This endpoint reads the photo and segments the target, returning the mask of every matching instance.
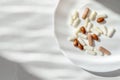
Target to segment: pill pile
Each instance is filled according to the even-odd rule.
[[[100,56],[106,55],[110,55],[111,53],[111,52],[102,46],[101,45],[97,47],[95,45],[95,41],[100,42],[100,36],[103,35],[109,38],[112,38],[116,30],[112,27],[107,27],[102,24],[103,22],[104,24],[105,20],[108,16],[105,14],[99,14],[95,11],[94,11],[87,7],[87,9],[86,7],[82,13],[82,16],[80,17],[79,11],[75,10],[71,17],[70,18],[70,26],[72,26],[74,30],[74,35],[70,36],[68,39],[68,40],[73,42],[73,45],[77,48],[78,48],[83,51],[85,51],[89,54],[96,55],[102,55]],[[101,26],[99,27],[96,26],[92,23],[93,21],[99,24],[101,24]],[[80,24],[81,22],[81,18],[84,22],[84,24]]]

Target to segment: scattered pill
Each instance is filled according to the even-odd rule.
[[[115,29],[113,28],[109,28],[108,31],[108,35],[106,36],[111,37],[114,35],[115,31]]]
[[[91,32],[97,35],[98,36],[102,35],[101,34],[101,33],[97,31],[93,28],[92,27]]]
[[[105,26],[101,26],[100,28],[105,36],[106,34],[107,36],[107,27]]]
[[[89,19],[91,20],[95,20],[97,13],[96,11],[93,11],[90,15]]]
[[[103,56],[104,54],[100,51],[98,49],[94,48],[94,53],[95,51],[97,55]]]
[[[94,29],[98,32],[102,34],[103,33],[101,29],[98,27],[94,26]]]
[[[86,50],[87,53],[92,55],[96,55],[96,52],[88,50]]]
[[[93,46],[93,39],[91,34],[89,32],[88,37],[88,41],[90,46]]]
[[[89,8],[86,8],[83,13],[82,18],[85,19],[87,18],[85,17],[87,17],[90,10]]]
[[[103,47],[101,46],[100,45],[99,50],[103,53],[109,55],[112,53]]]
[[[84,49],[87,50],[93,50],[95,49],[91,46],[84,46]]]
[[[79,18],[79,13],[76,9],[73,13],[71,18],[70,19],[70,25],[73,25],[74,21],[78,18]]]
[[[93,26],[93,24],[89,22],[86,30],[88,31],[86,32],[90,32],[90,31]]]
[[[78,37],[85,39],[87,39],[87,36],[85,34],[79,33],[78,32]]]
[[[85,41],[83,39],[79,38],[78,37],[78,41],[84,46],[86,45]]]
[[[99,40],[98,36],[96,34],[92,34],[92,38],[97,41]]]
[[[86,32],[86,30],[84,26],[83,25],[80,29],[80,33],[81,31],[84,35]]]
[[[79,25],[80,21],[80,19],[78,18],[73,22],[73,26],[76,27]]]
[[[78,48],[81,50],[85,49],[84,48],[82,44],[80,43],[78,43]]]
[[[71,27],[74,21],[71,17],[70,19],[70,23]]]
[[[79,16],[79,12],[76,10],[75,10],[72,17],[73,20],[77,19]]]
[[[76,48],[78,45],[78,40],[76,38],[73,42],[73,44]]]
[[[98,18],[97,17],[97,22],[100,23],[104,21],[104,18],[102,17]]]
[[[89,22],[89,18],[86,18],[85,20],[84,27],[86,28],[87,27]]]
[[[80,27],[78,27],[74,29],[74,34],[77,35],[78,35],[79,32],[80,34]]]

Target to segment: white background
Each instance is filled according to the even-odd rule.
[[[119,76],[120,72],[118,71],[116,77],[112,77],[112,75],[116,74],[117,73],[112,72],[113,73],[94,73],[92,74],[74,65],[67,59],[63,55],[59,50],[58,45],[57,45],[54,37],[53,26],[54,12],[56,7],[58,3],[58,0],[0,0],[0,80],[120,80]]]

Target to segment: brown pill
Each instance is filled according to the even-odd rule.
[[[78,43],[78,48],[81,50],[85,49],[84,48],[82,44],[80,43]]]
[[[76,48],[78,45],[78,40],[76,38],[73,42],[73,44]]]
[[[95,34],[93,34],[92,37],[94,40],[98,41],[99,39],[97,35]]]
[[[84,35],[86,32],[86,30],[83,25],[80,29],[80,33],[81,31]]]
[[[86,19],[87,16],[90,10],[89,8],[86,8],[83,13],[82,18],[85,19]]]
[[[109,51],[103,47],[101,46],[100,45],[99,50],[103,53],[109,55],[111,54],[110,51]]]
[[[97,22],[100,23],[104,21],[104,19],[105,18],[101,17],[97,19]]]
[[[88,37],[88,41],[90,46],[93,46],[93,39],[91,34],[89,33],[87,37]]]

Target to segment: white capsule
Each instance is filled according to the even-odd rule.
[[[94,25],[94,29],[98,32],[102,34],[103,33],[101,29],[99,27],[95,27]]]
[[[85,39],[87,39],[87,36],[85,34],[79,33],[78,32],[78,37]]]
[[[112,37],[114,35],[115,31],[115,29],[113,28],[109,28],[108,31],[107,35],[108,37]]]
[[[96,31],[92,32],[98,36],[100,36],[102,34]]]
[[[80,19],[78,18],[73,22],[73,26],[76,27],[79,25],[80,21]]]
[[[78,34],[80,31],[80,27],[78,27],[74,30],[74,34],[77,35],[78,35]]]
[[[107,15],[105,14],[100,14],[96,17],[98,18],[103,17],[103,18],[107,18]]]
[[[107,27],[103,26],[100,27],[100,28],[105,36],[106,34],[107,36]]]
[[[85,21],[84,27],[86,28],[87,27],[89,22],[89,18],[86,18]]]
[[[94,52],[98,55],[103,56],[105,55],[100,51],[98,49],[94,48]]]
[[[97,13],[96,11],[93,11],[90,15],[89,19],[91,20],[95,20]]]
[[[86,44],[84,40],[79,37],[78,40],[84,47]]]
[[[73,13],[72,19],[74,20],[78,18],[79,17],[79,13],[76,9]]]
[[[95,49],[91,46],[84,46],[84,49],[87,50],[91,50],[91,51]]]
[[[87,30],[89,33],[91,29],[93,25],[93,24],[89,22],[86,30]]]
[[[74,21],[71,17],[69,22],[71,26],[72,26],[72,25]]]
[[[86,50],[87,53],[92,55],[96,55],[96,52],[90,50]]]
[[[93,28],[92,27],[91,32],[97,35],[98,36],[102,35],[101,34],[101,33],[97,31]]]
[[[70,19],[70,25],[73,25],[74,21],[78,18],[79,18],[79,12],[76,10],[75,10],[72,15]]]
[[[73,41],[78,37],[74,35],[73,35],[69,37],[68,38],[69,41]]]

